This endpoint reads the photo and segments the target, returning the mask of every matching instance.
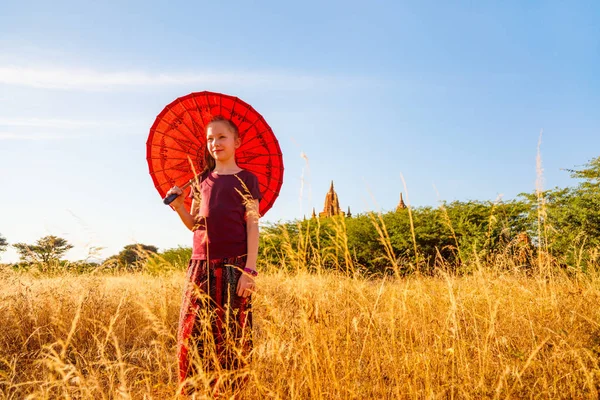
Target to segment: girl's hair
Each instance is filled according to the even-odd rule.
[[[211,123],[218,122],[224,122],[230,129],[234,134],[235,138],[239,138],[239,131],[237,126],[232,120],[225,117],[221,115],[216,115],[211,118],[210,122],[205,126],[207,130]]]
[[[215,122],[222,122],[226,124],[233,133],[235,138],[239,138],[239,132],[238,128],[232,120],[225,117],[221,115],[217,115],[212,117],[208,124],[206,126],[206,131],[210,125]],[[213,171],[216,166],[216,162],[208,150],[208,149],[205,145],[205,156],[204,154],[205,167],[202,173],[203,174],[209,171]]]

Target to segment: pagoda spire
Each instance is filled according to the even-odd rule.
[[[344,215],[344,212],[340,209],[338,196],[336,192],[335,192],[333,180],[332,179],[328,193],[326,194],[323,211],[319,213],[319,217],[331,217],[337,215]]]
[[[402,192],[400,192],[400,200],[397,206],[396,211],[399,211],[407,208],[407,207],[403,200]]]
[[[348,210],[346,216],[346,217],[351,218],[352,216],[350,209],[350,206],[348,206]]]

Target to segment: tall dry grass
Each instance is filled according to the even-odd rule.
[[[394,278],[373,280],[333,273],[275,272],[258,277],[259,292],[254,297],[254,348],[251,366],[240,372],[250,378],[239,398],[258,399],[502,398],[599,398],[600,379],[600,275],[590,275],[574,279],[555,274],[551,279],[489,272],[482,268],[468,277],[455,277],[441,272],[437,277]],[[175,340],[183,273],[172,273],[161,276],[134,274],[118,276],[63,276],[44,278],[4,271],[0,279],[0,396],[7,399],[101,398],[164,399],[174,398],[177,391]],[[198,399],[210,394],[209,387],[198,381]]]
[[[253,295],[254,323],[251,365],[233,374],[248,378],[237,399],[373,399],[422,398],[433,399],[582,398],[597,399],[600,395],[600,268],[583,275],[578,268],[560,270],[542,242],[535,253],[515,251],[511,247],[491,260],[476,260],[462,269],[469,275],[452,276],[453,267],[439,263],[434,277],[419,274],[419,257],[411,218],[415,258],[410,265],[399,265],[380,214],[370,214],[394,275],[371,280],[362,276],[360,266],[354,264],[343,219],[334,220],[336,230],[330,247],[322,249],[319,239],[320,222],[299,232],[297,244],[283,231],[283,240],[276,247],[263,249],[278,255],[279,264],[266,266],[257,280],[258,292]],[[0,269],[0,397],[7,399],[177,399],[176,333],[184,276],[174,265],[160,265],[161,261],[153,258],[148,264],[148,273],[124,273],[120,275],[87,275],[20,273]],[[210,383],[213,378],[230,379],[231,371],[202,372],[188,384],[197,386],[195,398],[233,398],[232,391],[221,388],[217,397]],[[545,231],[544,204],[540,201],[540,235]],[[323,264],[336,264],[337,273],[323,269]],[[400,268],[415,273],[402,278]],[[312,242],[310,229],[317,231]]]

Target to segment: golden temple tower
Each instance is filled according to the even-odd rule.
[[[340,209],[338,196],[334,189],[333,181],[331,181],[331,185],[325,199],[324,207],[323,211],[319,213],[319,217],[324,217],[324,218],[333,216],[338,215],[345,215],[345,213]]]
[[[407,207],[403,200],[402,193],[401,191],[400,196],[400,200],[396,208],[396,212],[397,212],[401,210],[406,209]]]

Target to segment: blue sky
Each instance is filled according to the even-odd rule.
[[[253,105],[272,126],[284,154],[285,180],[279,199],[263,220],[269,222],[299,218],[323,207],[324,195],[333,179],[342,207],[357,212],[394,209],[403,188],[401,173],[406,181],[412,206],[437,205],[439,201],[511,199],[535,188],[537,142],[543,129],[541,149],[545,188],[575,184],[564,170],[600,156],[600,3],[544,1],[470,2],[330,2],[211,2],[189,1],[155,2],[3,1],[0,7],[0,231],[9,242],[32,242],[49,233],[63,237],[76,246],[66,258],[83,260],[93,247],[103,247],[102,258],[117,253],[124,245],[137,242],[156,245],[161,249],[191,244],[191,235],[170,209],[162,205],[149,175],[145,157],[145,142],[156,115],[174,99],[194,91],[211,90],[234,95]],[[12,249],[0,255],[2,261],[17,261],[17,254]]]

